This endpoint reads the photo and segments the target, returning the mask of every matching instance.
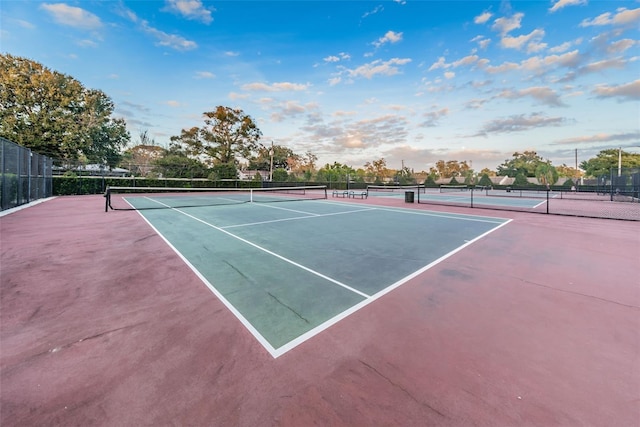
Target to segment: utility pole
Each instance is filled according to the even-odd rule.
[[[274,181],[273,180],[273,156],[274,154],[273,141],[271,142],[270,157],[270,182]]]

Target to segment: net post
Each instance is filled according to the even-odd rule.
[[[550,190],[551,189],[547,188],[546,195],[546,213],[549,214],[549,198]]]
[[[104,195],[105,199],[105,212],[109,212],[108,211],[110,204],[111,193],[110,188],[108,185],[107,187]]]
[[[471,208],[475,207],[473,205],[473,195],[474,189],[472,186],[470,189],[470,206]]]

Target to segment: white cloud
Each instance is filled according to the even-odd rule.
[[[404,65],[412,61],[408,58],[394,58],[388,61],[376,60],[370,63],[363,65],[352,70],[348,70],[349,75],[352,77],[364,77],[370,79],[376,75],[383,75],[390,76],[400,73],[398,65]]]
[[[208,24],[212,22],[211,10],[205,8],[200,0],[166,0],[166,6],[164,10],[177,13],[190,20],[196,20]]]
[[[147,21],[142,21],[141,26],[144,31],[154,37],[158,40],[158,45],[162,46],[166,46],[174,49],[183,51],[190,50],[197,48],[196,42],[189,40],[177,35],[171,35],[150,26]]]
[[[487,11],[486,11],[479,15],[474,18],[474,23],[479,24],[483,24],[487,22],[493,15],[493,14]]]
[[[92,40],[87,39],[83,39],[76,42],[77,45],[83,47],[89,47],[94,48],[98,46],[98,44]]]
[[[452,63],[453,67],[456,68],[460,66],[470,66],[477,62],[479,58],[477,55],[470,55],[465,57],[464,57],[459,60]]]
[[[640,80],[635,80],[633,82],[621,85],[611,86],[604,84],[598,85],[592,92],[599,98],[619,98],[622,100],[640,100]]]
[[[485,36],[479,35],[470,40],[473,42],[477,42],[480,48],[482,49],[486,49],[490,43],[491,41],[492,40],[484,37]]]
[[[506,36],[501,39],[501,45],[506,48],[510,48],[514,49],[521,50],[526,46],[529,53],[535,52],[541,50],[546,47],[546,44],[541,44],[540,41],[545,35],[545,31],[541,29],[537,29],[526,35],[523,35],[515,37]]]
[[[446,117],[449,113],[449,109],[446,107],[436,111],[427,112],[422,115],[425,117],[425,121],[419,125],[425,127],[434,127],[438,125],[441,118]]]
[[[615,134],[601,133],[585,136],[580,136],[563,139],[555,141],[554,140],[554,144],[569,144],[601,142],[606,142],[625,141],[630,140],[632,141],[640,139],[640,132],[631,132],[629,133]]]
[[[450,67],[451,65],[446,63],[446,61],[444,57],[439,57],[437,62],[431,65],[431,67],[427,71],[431,71],[442,68],[445,69]]]
[[[523,71],[541,74],[549,71],[557,67],[565,67],[574,68],[578,66],[583,59],[578,50],[575,50],[561,55],[549,55],[544,57],[536,56],[530,57],[518,63],[506,62],[497,66],[492,66],[485,63],[481,64],[478,62],[486,72],[493,74],[503,73],[510,71]]]
[[[575,5],[585,5],[587,4],[587,0],[557,0],[549,10],[552,14],[553,13],[565,7]]]
[[[331,55],[322,59],[326,62],[338,62],[342,60],[348,60],[350,59],[350,55],[346,53],[342,52],[337,55]]]
[[[524,16],[524,13],[517,13],[510,17],[504,17],[496,19],[491,29],[498,32],[503,36],[507,34],[512,31],[521,27],[521,21]]]
[[[277,83],[268,84],[262,83],[251,83],[243,85],[241,89],[248,91],[262,91],[271,92],[294,91],[302,91],[308,89],[310,86],[310,84],[299,84],[287,82],[281,82]]]
[[[451,79],[455,77],[455,72],[449,71],[448,71],[444,73],[444,77],[447,79]]]
[[[509,90],[505,90],[496,96],[497,98],[514,99],[519,99],[525,97],[530,97],[547,106],[556,107],[566,106],[555,91],[547,87],[531,87],[515,91]]]
[[[228,95],[229,99],[234,101],[237,100],[248,99],[250,95],[246,94],[241,94],[234,92],[230,92]]]
[[[549,52],[552,53],[560,53],[565,52],[575,45],[579,45],[581,44],[583,39],[582,38],[578,38],[577,40],[565,42],[557,46],[556,46],[549,48]]]
[[[604,13],[591,20],[585,19],[580,24],[581,27],[598,26],[612,25],[617,26],[629,26],[634,24],[637,25],[640,21],[640,8],[629,10],[625,8],[618,8],[617,13],[613,14],[609,12]]]
[[[514,115],[506,118],[493,120],[485,124],[480,133],[476,136],[486,135],[488,133],[507,133],[524,131],[535,128],[546,127],[554,127],[563,125],[566,123],[566,119],[559,117],[547,117],[540,113],[531,113],[528,117],[523,114],[519,115]]]
[[[15,21],[19,24],[17,25],[21,26],[23,28],[29,29],[33,29],[37,27],[33,24],[29,22],[24,20],[19,19]]]
[[[364,13],[362,17],[363,19],[380,12],[383,10],[383,6],[382,5],[378,5],[372,10]]]
[[[393,31],[388,31],[384,36],[380,38],[375,42],[372,43],[377,47],[379,47],[387,43],[396,43],[402,40],[403,34],[402,32],[398,33],[397,33]]]
[[[607,46],[607,52],[614,54],[618,54],[623,52],[627,50],[640,43],[638,41],[630,39],[623,39],[612,43]]]
[[[56,22],[62,25],[70,26],[75,28],[89,30],[95,30],[101,28],[103,25],[99,17],[92,13],[78,7],[71,6],[61,3],[53,4],[43,3],[39,7],[51,15]]]
[[[195,74],[195,78],[200,79],[210,79],[215,78],[215,75],[213,73],[206,71],[197,71]]]

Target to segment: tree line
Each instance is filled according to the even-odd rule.
[[[621,161],[622,167],[640,167],[640,156],[617,149],[602,150],[596,157],[582,162],[579,170],[565,165],[556,167],[533,151],[518,152],[498,166],[496,171],[485,169],[475,172],[468,161],[439,160],[427,171],[416,172],[404,166],[399,170],[388,168],[384,158],[374,160],[356,168],[337,162],[318,167],[317,156],[310,152],[299,154],[285,146],[261,142],[262,133],[252,118],[242,110],[221,105],[203,114],[203,125],[181,130],[179,135],[171,137],[169,147],[159,147],[146,131],[141,132],[137,141],[132,144],[124,119],[113,117],[114,102],[102,91],[86,88],[75,78],[52,70],[34,61],[4,53],[0,58],[0,136],[53,158],[61,166],[83,162],[103,165],[107,168],[121,167],[138,176],[184,178],[236,179],[240,170],[269,171],[269,179],[276,181],[336,182],[343,181],[410,184],[449,179],[457,183],[480,183],[492,176],[508,176],[523,184],[533,177],[543,184],[555,184],[561,176],[576,179],[582,176],[604,176]],[[263,180],[263,174],[256,173],[255,179]]]

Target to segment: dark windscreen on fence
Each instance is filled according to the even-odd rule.
[[[28,149],[6,139],[0,137],[1,152],[0,157],[1,164],[0,187],[0,204],[1,210],[13,208],[40,199],[52,196],[52,176],[53,162],[51,158],[35,153]]]

